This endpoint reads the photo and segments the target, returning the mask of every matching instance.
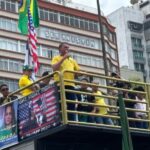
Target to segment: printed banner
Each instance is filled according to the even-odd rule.
[[[30,95],[19,100],[18,109],[18,125],[19,139],[22,140],[32,136],[37,135],[37,134],[47,130],[50,128],[54,127],[60,123],[60,117],[58,105],[58,100],[57,95],[58,97],[58,92],[56,87],[55,85],[51,85],[47,87],[45,87],[39,91]]]
[[[14,101],[12,102],[0,107],[0,149],[2,149],[13,145],[18,143],[17,125],[17,113],[18,101]]]

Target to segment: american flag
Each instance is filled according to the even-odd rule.
[[[28,65],[32,65],[30,64],[29,63],[31,61],[32,61],[32,63],[34,66],[34,72],[37,73],[39,66],[38,56],[37,49],[37,45],[36,47],[37,41],[36,32],[34,27],[33,20],[32,15],[31,17],[30,7],[28,7],[28,41],[27,41],[29,53],[27,53],[31,55],[31,58],[29,55],[28,58],[30,57],[31,60],[29,60],[28,59]]]
[[[18,118],[19,116],[19,134],[21,138],[26,137],[26,136],[31,134],[35,131],[42,128],[43,127],[45,127],[49,125],[55,126],[56,125],[60,122],[60,117],[59,112],[58,103],[56,95],[56,92],[54,87],[50,87],[40,94],[37,95],[30,99],[27,98],[27,102],[26,99],[23,103],[19,104],[19,108],[18,113],[19,113]],[[34,120],[31,121],[31,116],[32,118],[34,113]]]
[[[20,120],[19,127],[20,131],[25,125],[27,121],[28,123],[30,116],[30,106],[29,108],[30,104],[30,101],[26,101],[28,102],[24,101],[21,105],[20,103],[19,106],[18,111],[19,109],[18,116],[19,121]]]
[[[32,99],[33,106],[33,110],[36,116],[38,122],[40,125],[40,119],[39,117],[43,115],[45,116],[46,122],[48,122],[54,119],[55,117],[54,115],[56,114],[58,110],[57,106],[56,102],[57,104],[56,97],[54,95],[55,91],[53,88],[52,90],[48,90],[43,93],[41,94],[43,95],[40,95]]]

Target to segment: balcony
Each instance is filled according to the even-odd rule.
[[[146,63],[146,59],[143,57],[138,57],[134,56],[134,62],[136,63],[140,63],[145,64]]]
[[[125,97],[123,99],[123,92],[132,94],[140,93],[135,90],[127,89],[123,86],[116,87],[114,84],[121,83],[118,85],[133,84],[136,86],[141,86],[145,87],[145,91],[148,91],[150,84],[135,82],[113,78],[95,74],[68,71],[64,71],[63,73],[56,72],[40,79],[32,84],[10,94],[9,97],[21,91],[34,85],[47,78],[51,78],[50,84],[25,97],[21,97],[18,99],[2,106],[1,105],[0,111],[4,113],[4,108],[13,104],[16,118],[15,126],[13,123],[12,130],[17,129],[13,135],[11,132],[3,132],[3,129],[0,130],[0,149],[5,143],[5,149],[7,146],[7,150],[11,146],[10,150],[23,150],[29,150],[27,143],[33,141],[33,150],[71,150],[69,149],[78,150],[90,150],[94,148],[94,150],[104,149],[113,150],[121,150],[123,145],[127,146],[130,139],[130,132],[132,133],[133,143],[135,150],[141,150],[144,146],[144,150],[149,149],[150,132],[150,128],[140,128],[132,123],[146,122],[149,126],[150,123],[148,106],[145,111],[129,107],[132,103],[141,103],[149,106],[150,95],[145,92],[140,92],[145,96],[147,101],[140,101],[133,98]],[[72,74],[85,76],[87,77],[95,77],[99,79],[104,79],[112,83],[109,86],[105,85],[100,85],[96,83],[92,83],[75,80],[70,80],[64,79],[64,76],[67,72]],[[98,103],[94,101],[89,102],[76,99],[77,100],[72,100],[66,97],[70,93],[78,95],[91,96],[105,100],[106,105]],[[95,88],[97,87],[101,89],[101,95],[98,94],[92,91],[92,89],[87,91],[68,89],[63,85],[66,83],[74,83],[79,86],[85,86]],[[79,120],[79,116],[82,116],[86,117],[111,119],[113,123],[91,121]],[[104,114],[92,111],[85,111],[79,110],[79,105],[85,108],[89,106],[93,108],[107,109],[108,113]],[[138,119],[131,115],[131,112],[140,112],[145,113],[147,117]],[[59,87],[56,87],[56,84],[51,77],[55,75],[58,75],[60,81],[57,82]],[[127,138],[126,141],[122,145],[122,138]],[[71,104],[73,107],[68,108]],[[130,150],[127,147],[126,150]],[[7,129],[2,126],[5,130]],[[2,135],[5,133],[5,136]],[[24,147],[21,145],[24,144]]]
[[[135,50],[144,51],[144,47],[145,46],[141,45],[132,44],[132,49]]]

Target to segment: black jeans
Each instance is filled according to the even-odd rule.
[[[75,93],[67,92],[65,93],[66,97],[67,100],[71,100],[75,101],[77,98]],[[68,113],[68,120],[73,121],[77,120],[76,119],[75,120],[76,116],[77,115],[70,113]],[[69,110],[73,110],[74,112],[75,108],[75,104],[71,103],[67,103],[67,109]],[[65,89],[71,90],[75,90],[76,89],[72,86],[69,86],[67,85],[66,84]]]

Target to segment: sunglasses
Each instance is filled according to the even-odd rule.
[[[2,88],[4,89],[1,89],[1,91],[8,91],[10,89],[6,88]]]

